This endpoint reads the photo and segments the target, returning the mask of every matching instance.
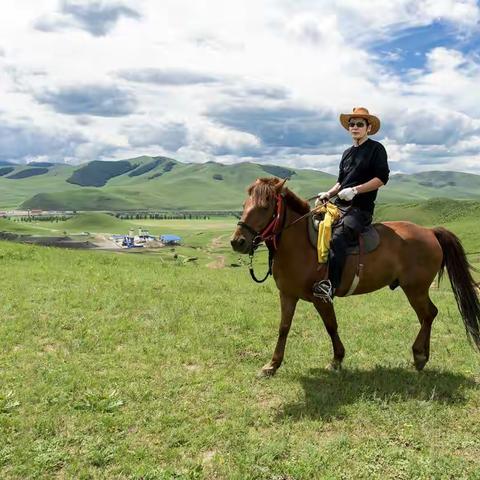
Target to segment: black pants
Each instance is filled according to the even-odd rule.
[[[329,260],[329,278],[334,288],[337,288],[340,284],[342,274],[346,259],[347,247],[357,245],[359,235],[372,221],[372,214],[354,207],[348,210],[341,219],[340,224],[334,228],[330,245]]]

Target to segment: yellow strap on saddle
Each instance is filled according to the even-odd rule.
[[[324,218],[319,225],[317,246],[318,262],[321,263],[326,263],[328,259],[328,255],[330,246],[330,241],[332,233],[332,225],[341,217],[341,212],[338,207],[331,203],[322,204],[314,208],[315,213],[325,213]]]

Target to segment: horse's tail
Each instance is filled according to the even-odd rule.
[[[480,303],[476,291],[477,285],[472,277],[470,270],[474,268],[469,264],[463,247],[457,236],[445,228],[439,227],[435,227],[433,231],[443,251],[443,259],[439,274],[439,282],[446,267],[456,302],[465,326],[467,334],[474,344],[480,350]]]

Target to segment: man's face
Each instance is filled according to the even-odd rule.
[[[354,117],[349,120],[349,131],[352,136],[353,140],[358,140],[366,136],[370,132],[371,127],[367,125],[367,122],[364,118]]]

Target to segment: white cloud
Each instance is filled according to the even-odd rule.
[[[224,156],[229,155],[241,154],[242,156],[251,155],[260,150],[261,142],[259,138],[249,133],[221,127],[209,124],[204,124],[193,130],[192,135],[192,145],[198,150],[202,150],[210,153],[214,155]]]
[[[122,0],[22,0],[22,14],[11,1],[3,6],[0,36],[0,86],[3,120],[10,125],[41,125],[41,131],[87,139],[64,153],[73,161],[134,156],[145,154],[169,154],[186,161],[216,160],[234,162],[249,160],[323,169],[334,173],[342,150],[349,145],[349,136],[338,124],[338,113],[362,104],[381,117],[383,128],[375,138],[385,141],[394,169],[413,171],[431,168],[433,160],[445,168],[455,164],[456,170],[480,171],[478,153],[480,88],[480,59],[447,42],[432,47],[426,56],[426,64],[404,74],[385,68],[371,46],[402,36],[407,29],[441,22],[454,32],[453,39],[473,36],[480,17],[478,3],[471,0],[399,0],[394,2],[346,0],[337,3],[324,0],[248,0],[236,3],[212,0],[207,3],[184,0],[139,0],[126,2]],[[389,51],[391,61],[400,61],[404,52],[400,49]],[[17,159],[27,158],[30,153],[18,144]],[[35,152],[31,155],[49,155],[49,151]]]
[[[437,20],[447,20],[459,28],[466,29],[478,28],[478,23],[480,19],[480,12],[478,4],[475,0],[425,0],[418,3],[418,13],[428,21]]]
[[[131,6],[126,1],[112,0],[61,0],[59,3],[59,11],[54,12],[40,17],[34,23],[35,28],[41,31],[48,32],[61,31],[71,29],[79,29],[87,32],[94,36],[103,36],[108,34],[116,25],[122,17],[126,18],[141,19],[141,13]]]

